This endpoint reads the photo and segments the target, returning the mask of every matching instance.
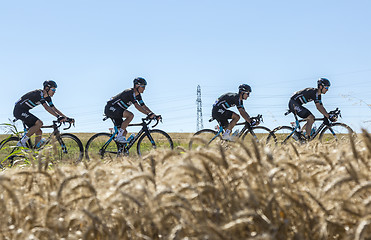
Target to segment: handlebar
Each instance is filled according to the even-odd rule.
[[[262,115],[260,114],[255,117],[251,117],[251,119],[256,121],[259,122],[264,122],[263,119]]]
[[[157,116],[154,117],[156,118],[150,118],[147,116],[146,118],[142,118],[142,122],[143,122],[147,125],[149,125],[152,121],[156,121],[156,123],[151,127],[153,128],[157,126],[159,122],[162,122],[162,118],[161,115],[157,115]]]
[[[338,107],[337,109],[336,107],[336,109],[329,112],[330,116],[331,114],[336,116],[336,117],[340,116],[338,117],[343,117],[341,116],[341,112]]]
[[[65,118],[68,120],[65,122],[63,122],[56,120],[53,121],[53,125],[49,126],[44,126],[44,128],[50,128],[54,127],[58,128],[61,127],[62,123],[65,124],[66,122],[69,124],[68,127],[62,129],[64,130],[67,130],[71,128],[72,125],[75,126],[75,122],[74,119],[70,118]]]

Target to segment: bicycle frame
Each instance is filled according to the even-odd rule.
[[[284,142],[289,138],[296,132],[299,132],[302,136],[302,133],[300,124],[301,122],[305,122],[308,120],[303,119],[299,120],[296,114],[294,114],[295,120],[295,126],[292,127],[294,128],[293,130],[286,138],[283,142]],[[315,117],[314,122],[318,121],[322,121],[321,125],[317,128],[315,132],[311,135],[310,136],[309,140],[313,140],[326,126],[325,122],[325,118],[316,118]],[[329,128],[333,135],[334,134],[335,136],[334,130],[333,132],[332,128]]]
[[[66,148],[64,144],[62,138],[61,140],[59,128],[60,127],[62,123],[56,122],[58,121],[53,121],[53,123],[52,125],[44,126],[40,127],[45,129],[49,128],[53,128],[53,131],[49,136],[43,145],[44,145],[50,142],[52,137],[55,136],[57,140],[61,145],[62,148],[64,152],[66,152]],[[31,138],[27,141],[28,143],[30,148],[35,148],[35,145],[32,144]],[[27,134],[28,130],[28,129],[24,123],[23,122],[24,130],[24,134]],[[70,128],[71,126],[71,122],[69,122],[69,126],[66,128],[63,129],[66,130]],[[37,144],[36,142],[35,144]]]
[[[135,136],[129,143],[125,144],[121,144],[116,142],[118,146],[118,154],[120,154],[123,150],[125,153],[129,151],[129,150],[142,135],[144,134],[149,138],[150,142],[154,145],[155,143],[149,131],[148,125],[150,122],[147,124],[142,118],[142,123],[133,124],[129,124],[128,127],[138,126],[142,126],[141,130]],[[118,130],[117,126],[114,126],[114,132],[111,136],[109,140],[104,144],[101,150],[104,149],[104,151],[107,147],[114,139],[118,132]]]

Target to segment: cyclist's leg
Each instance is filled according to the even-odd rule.
[[[43,122],[34,115],[32,114],[27,110],[23,110],[16,107],[14,110],[14,117],[21,120],[25,125],[29,128],[27,132],[22,138],[20,142],[21,142],[24,146],[27,141],[34,133],[42,134],[41,129]]]
[[[229,135],[232,131],[232,130],[239,120],[240,118],[240,116],[234,112],[227,110],[225,114],[226,114],[225,116],[229,118],[227,119],[232,119],[229,123],[226,128],[226,130],[225,134],[227,134]],[[227,132],[227,130],[229,130],[228,133]]]
[[[225,130],[228,125],[229,124],[228,119],[225,115],[226,110],[224,109],[220,109],[216,107],[213,107],[212,112],[212,116],[224,130]]]
[[[121,128],[122,128],[123,121],[122,117],[123,117],[124,110],[120,108],[120,109],[107,105],[106,106],[104,112],[106,116],[110,118],[113,122],[115,127],[116,126],[118,129],[118,136],[122,136],[124,132]]]
[[[134,118],[134,114],[131,112],[127,110],[126,109],[123,113],[122,117],[125,119],[121,124],[121,128],[123,131],[123,133],[122,133],[124,137],[126,137],[127,131],[126,129],[130,123],[133,119]]]

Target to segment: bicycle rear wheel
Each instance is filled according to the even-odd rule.
[[[66,133],[64,133],[60,135],[61,140],[58,140],[59,144],[57,144],[57,155],[55,156],[57,161],[69,161],[78,162],[82,160],[84,151],[82,142],[81,142],[79,138],[72,134]]]
[[[98,133],[94,135],[88,140],[88,141],[85,148],[85,155],[88,160],[94,158],[99,158],[103,160],[110,160],[116,158],[118,154],[118,146],[114,140],[113,139],[109,142],[110,138],[111,140],[112,135],[107,133]]]
[[[268,136],[267,141],[268,143],[272,143],[274,142],[278,145],[284,144],[297,141],[297,140],[294,139],[292,135],[293,135],[294,128],[287,126],[279,126],[272,130],[272,134]]]
[[[330,126],[326,126],[321,132],[319,138],[321,142],[326,143],[330,143],[334,142],[339,141],[349,140],[349,136],[353,137],[357,136],[356,135],[351,128],[347,125],[343,123],[334,123]]]
[[[11,167],[17,162],[25,160],[26,156],[25,156],[24,152],[22,152],[21,148],[16,146],[16,145],[20,139],[17,137],[13,136],[3,140],[0,144],[0,168],[4,168]]]
[[[268,138],[270,137],[271,131],[269,128],[262,126],[256,126],[252,128],[252,131],[246,131],[242,137],[242,141],[247,144],[252,144],[252,140],[253,141],[260,143],[267,144],[268,142]],[[273,141],[271,142],[274,142],[274,138],[272,135]]]
[[[169,150],[173,149],[173,142],[170,136],[165,132],[161,130],[155,129],[151,130],[148,130],[154,142],[151,142],[149,138],[146,134],[143,134],[139,139],[137,145],[137,151],[138,155],[143,156],[148,153],[153,149],[165,149]]]
[[[189,143],[189,150],[193,149],[197,149],[199,147],[212,146],[210,147],[220,144],[221,140],[222,140],[221,135],[217,135],[218,132],[214,130],[210,129],[202,129],[194,134],[191,139]]]

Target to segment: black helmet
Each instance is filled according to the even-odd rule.
[[[252,92],[252,90],[250,86],[246,84],[241,84],[238,89],[239,89],[239,92]]]
[[[147,83],[145,79],[141,77],[138,77],[133,80],[134,85],[138,84],[141,85],[147,85]]]
[[[46,87],[53,88],[57,88],[57,85],[55,81],[51,80],[46,80],[48,81],[44,81],[43,85],[45,89]]]
[[[330,81],[326,78],[319,78],[317,82],[318,88],[320,85],[325,86],[331,86]]]

